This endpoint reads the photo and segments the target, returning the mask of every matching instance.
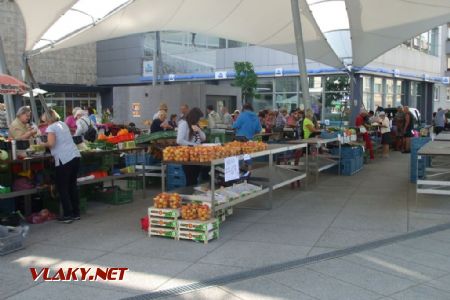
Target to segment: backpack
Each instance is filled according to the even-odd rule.
[[[87,120],[82,119],[88,126],[88,130],[83,134],[84,139],[90,142],[94,142],[97,138],[97,132],[93,126],[91,120],[89,124],[85,121]]]

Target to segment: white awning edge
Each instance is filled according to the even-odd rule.
[[[378,57],[407,40],[438,26],[445,24],[450,20],[450,2],[447,0],[413,0],[407,1],[395,0],[345,0],[347,7],[349,17],[353,52],[353,66],[363,67]]]

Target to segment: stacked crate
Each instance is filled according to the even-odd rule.
[[[148,232],[149,236],[161,236],[170,238],[174,239],[178,239],[178,219],[180,215],[179,209],[169,209],[150,207],[148,210],[149,225]]]
[[[219,220],[214,218],[207,221],[191,220],[178,220],[178,239],[182,239],[191,240],[198,242],[202,242],[206,244],[211,240],[219,238],[219,224],[220,224]]]
[[[423,157],[418,161],[418,152],[421,147],[428,143],[432,139],[429,137],[420,137],[418,138],[411,138],[411,145],[410,168],[410,182],[416,183],[417,178],[421,178],[425,176],[425,171],[426,167],[430,166],[431,162],[430,157]]]
[[[341,165],[340,167],[341,175],[349,176],[353,175],[358,172],[363,168],[364,160],[363,152],[363,148],[359,146],[355,146],[353,147],[341,147]],[[339,148],[331,148],[330,154],[334,155],[339,155]]]
[[[183,170],[182,165],[173,164],[169,164],[168,166],[167,164],[167,190],[169,191],[178,188],[187,186],[186,185],[186,178]]]

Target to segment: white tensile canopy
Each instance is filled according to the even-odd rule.
[[[194,32],[251,43],[296,54],[296,48],[290,0],[148,0],[82,0],[78,1],[68,0],[16,0],[24,16],[27,33],[26,51],[39,50],[59,49],[142,32],[172,30]],[[300,0],[304,45],[307,58],[340,68],[342,63],[325,39],[320,29],[317,25],[305,0]],[[63,10],[73,6],[76,5],[70,10],[47,32],[51,24],[58,20]],[[78,29],[77,35],[69,34]],[[35,13],[45,10],[45,14]]]
[[[363,67],[379,56],[409,39],[435,27],[446,23],[450,21],[450,0],[345,0],[349,18],[353,53],[353,65]]]
[[[172,30],[196,32],[250,43],[296,54],[296,50],[290,0],[86,0],[16,0],[24,17],[26,28],[26,49],[29,53],[34,50],[42,51],[65,48],[88,43],[142,32]],[[342,66],[342,61],[355,66],[364,66],[377,57],[406,40],[432,28],[450,21],[450,0],[300,0],[304,49],[307,58],[336,67]]]

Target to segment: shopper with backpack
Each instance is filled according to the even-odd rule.
[[[82,110],[78,110],[75,114],[77,129],[74,135],[75,136],[82,136],[84,140],[91,142],[95,141],[97,137],[97,129],[95,125],[89,117],[87,116],[86,111]]]

